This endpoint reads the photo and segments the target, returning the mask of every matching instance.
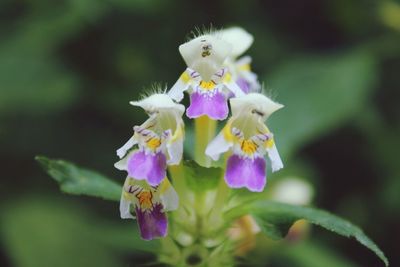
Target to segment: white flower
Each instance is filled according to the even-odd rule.
[[[276,148],[273,136],[267,127],[263,122],[274,112],[284,106],[277,103],[262,94],[251,93],[242,97],[230,99],[232,111],[232,116],[223,129],[207,147],[205,153],[214,160],[218,160],[219,155],[231,149],[233,153],[229,158],[227,164],[225,179],[228,185],[233,188],[246,187],[252,191],[262,191],[266,183],[265,162],[264,155],[268,154],[273,172],[282,168],[283,164]]]
[[[231,45],[219,38],[218,34],[213,33],[200,36],[180,46],[179,50],[187,65],[187,69],[182,74],[174,85],[169,91],[168,95],[178,102],[182,100],[184,96],[184,91],[188,91],[190,95],[190,105],[187,110],[187,116],[190,118],[196,118],[205,115],[215,120],[224,120],[228,115],[228,109],[227,100],[231,95],[240,96],[244,94],[227,69],[223,67],[224,62],[230,54],[232,49]]]
[[[148,240],[166,236],[168,222],[165,212],[175,210],[178,208],[179,200],[176,192],[166,177],[158,186],[151,186],[144,181],[136,180],[128,176],[125,181],[121,196],[120,205],[120,216],[124,219],[134,219],[133,213],[135,212],[142,238]]]
[[[128,171],[129,176],[138,179],[146,179],[150,185],[158,185],[165,176],[167,164],[172,165],[178,164],[181,160],[183,151],[184,127],[182,116],[185,109],[183,105],[174,103],[168,95],[156,93],[140,101],[134,101],[129,104],[141,107],[149,114],[149,119],[139,126],[134,126],[134,135],[121,148],[117,150],[117,154],[122,160],[116,163],[115,167],[119,169]],[[130,150],[136,145],[138,145],[138,150]]]
[[[250,65],[252,60],[250,56],[245,56],[238,59],[238,57],[244,53],[252,44],[254,40],[253,36],[243,29],[239,27],[232,27],[218,32],[221,39],[232,45],[233,48],[229,56],[224,63],[224,64],[232,75],[233,78],[244,93],[256,92],[260,92],[261,86],[259,82],[258,83],[257,75],[251,71]]]

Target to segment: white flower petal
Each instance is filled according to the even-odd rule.
[[[134,137],[133,135],[122,147],[117,150],[117,154],[120,159],[124,157],[129,149],[133,147],[137,142]]]
[[[244,56],[240,58],[234,63],[239,67],[239,68],[244,66],[247,65],[247,66],[251,64],[252,60],[253,59],[249,56]]]
[[[253,112],[254,110],[260,113],[264,119],[268,118],[272,113],[282,108],[282,105],[273,101],[269,98],[261,94],[257,93],[250,93],[242,97],[231,98],[230,101],[232,112],[232,116],[238,116],[244,113],[249,112]]]
[[[229,150],[232,146],[232,142],[229,142],[225,139],[223,130],[208,144],[208,145],[206,149],[205,154],[211,158],[215,161],[219,159],[220,155],[221,154]]]
[[[130,213],[130,208],[131,202],[130,200],[125,198],[125,191],[123,191],[121,195],[120,206],[120,215],[122,219],[132,219],[136,218]]]
[[[234,58],[242,54],[250,47],[254,40],[253,36],[243,29],[239,27],[232,27],[227,29],[226,29],[219,32],[220,35],[223,40],[231,44],[233,48],[232,49],[231,54]]]
[[[179,51],[188,67],[200,73],[203,79],[208,80],[214,73],[220,69],[223,63],[230,53],[232,48],[230,44],[222,40],[216,36],[206,34],[193,39],[188,42],[183,44],[179,46]]]
[[[152,113],[161,109],[173,109],[177,111],[181,115],[185,112],[185,108],[183,105],[175,103],[169,95],[165,94],[161,94],[157,93],[150,96],[139,101],[131,101],[130,104],[134,106],[138,106],[142,108],[146,111],[150,113]]]
[[[235,97],[241,97],[245,95],[245,94],[240,87],[239,87],[235,81],[231,80],[230,81],[225,83],[225,85],[233,94],[234,92]]]
[[[167,144],[167,149],[169,157],[168,161],[167,162],[168,165],[177,165],[181,161],[183,152],[183,138],[180,138]]]
[[[268,155],[271,162],[272,173],[273,172],[275,172],[283,168],[283,164],[277,149],[275,143],[271,148],[267,148]]]
[[[165,178],[159,188],[159,197],[163,206],[163,210],[166,211],[170,211],[175,210],[178,208],[179,204],[179,198],[175,190],[172,186],[167,178]]]
[[[186,83],[180,78],[179,78],[169,91],[168,94],[171,98],[178,102],[180,102],[184,97],[184,91],[185,91],[189,88],[190,84],[191,83]]]
[[[127,162],[131,155],[137,151],[137,148],[136,150],[132,151],[119,161],[114,164],[114,167],[119,170],[126,171],[127,169]]]

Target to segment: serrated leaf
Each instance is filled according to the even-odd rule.
[[[183,165],[184,167],[185,179],[189,188],[195,192],[209,190],[217,187],[220,178],[222,174],[222,169],[217,167],[210,167],[208,168],[201,166],[194,161],[184,161]]]
[[[78,167],[72,163],[62,160],[54,160],[41,156],[37,156],[36,159],[49,175],[60,184],[61,190],[67,193],[79,195],[85,195],[103,198],[103,199],[110,200],[119,201],[122,188],[119,184],[96,172]]]
[[[325,211],[309,207],[297,206],[270,201],[265,200],[261,201],[257,201],[228,213],[226,217],[231,218],[239,216],[248,213],[252,214],[263,231],[266,234],[273,239],[280,239],[284,237],[293,223],[298,220],[305,219],[311,223],[343,236],[356,239],[360,243],[372,251],[388,266],[388,260],[376,244],[368,237],[364,233],[361,229],[344,219]]]

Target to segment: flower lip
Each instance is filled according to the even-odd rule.
[[[129,103],[134,106],[138,106],[142,108],[147,112],[150,114],[155,113],[160,109],[174,109],[178,111],[180,116],[184,113],[185,109],[183,105],[175,103],[171,98],[171,97],[166,94],[157,93],[138,101],[130,101]]]
[[[258,115],[266,119],[273,113],[278,110],[284,107],[283,105],[273,101],[269,98],[261,94],[257,93],[250,93],[246,95],[241,97],[231,98],[230,101],[233,116],[239,115],[243,112],[250,112]]]

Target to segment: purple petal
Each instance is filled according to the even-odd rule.
[[[193,92],[190,97],[190,105],[187,110],[186,113],[189,118],[196,118],[201,116],[206,115],[211,118],[217,120],[222,120],[226,118],[228,114],[228,107],[227,100],[223,94],[217,91],[214,95],[210,96],[207,94],[201,94],[197,92]]]
[[[260,192],[264,189],[266,182],[266,163],[264,158],[257,157],[253,159],[237,156],[239,155],[233,155],[228,159],[227,166],[225,176],[225,180],[229,187],[233,188],[237,188],[246,187],[251,191],[256,192]]]
[[[154,206],[153,210],[141,210],[138,206],[136,209],[136,213],[138,225],[140,229],[140,233],[143,240],[151,240],[156,238],[165,237],[167,233],[168,222],[166,215],[162,210],[162,205],[158,203]]]
[[[138,180],[142,180],[145,179],[150,185],[155,186],[159,184],[166,175],[166,158],[164,154],[160,152],[153,154],[147,154],[143,151],[138,151],[131,156],[128,160],[127,168],[129,176]]]
[[[238,78],[236,81],[237,84],[244,93],[247,94],[250,92],[250,84],[246,79],[242,78]]]

